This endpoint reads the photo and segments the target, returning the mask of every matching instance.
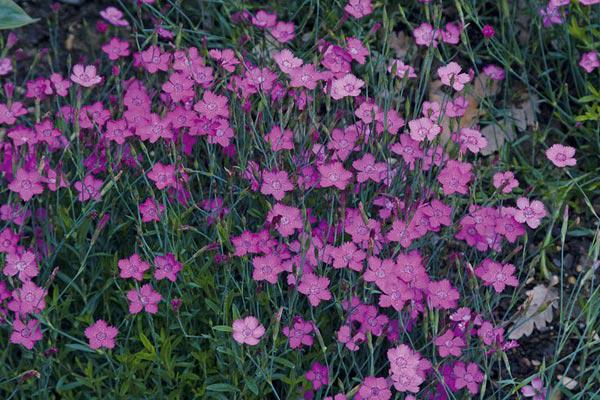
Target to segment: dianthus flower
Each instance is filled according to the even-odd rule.
[[[156,162],[150,171],[147,175],[149,179],[151,179],[159,190],[162,190],[168,187],[175,185],[175,165],[165,165],[159,162]]]
[[[285,326],[283,329],[283,333],[289,340],[290,347],[293,349],[301,348],[303,346],[312,346],[314,340],[312,334],[314,330],[314,323],[311,321],[306,321],[299,317],[295,317],[293,323],[291,327]]]
[[[451,330],[447,330],[444,334],[436,338],[434,341],[435,344],[441,357],[448,357],[450,354],[456,357],[460,357],[462,353],[461,349],[465,347],[465,341],[460,337],[456,336]]]
[[[307,296],[311,305],[315,308],[322,301],[331,300],[332,296],[328,288],[330,281],[328,277],[320,277],[311,273],[307,273],[302,276],[298,289],[299,292]]]
[[[252,316],[248,316],[247,318],[235,320],[232,325],[233,331],[233,337],[235,341],[241,344],[246,344],[252,346],[257,345],[260,341],[261,337],[265,334],[265,329],[256,318]]]
[[[94,349],[98,349],[102,347],[110,349],[114,348],[115,344],[115,338],[118,334],[118,330],[116,327],[109,325],[103,320],[97,320],[95,323],[85,329],[85,335],[88,339],[90,348]]]
[[[475,274],[484,281],[486,286],[493,286],[496,292],[500,293],[504,290],[506,286],[510,286],[517,287],[519,282],[514,275],[515,269],[514,265],[510,264],[501,264],[488,259],[485,259],[478,268],[475,269]]]
[[[318,390],[323,386],[327,386],[329,383],[329,372],[328,367],[318,362],[313,362],[310,369],[306,374],[306,379],[311,382],[313,390]]]
[[[501,192],[506,194],[511,193],[514,188],[518,187],[519,183],[515,178],[514,174],[509,171],[505,172],[499,172],[493,175],[493,185],[496,189],[501,190]]]
[[[21,253],[15,252],[9,252],[6,257],[5,265],[3,269],[4,276],[13,276],[18,275],[19,280],[24,282],[38,275],[39,269],[35,255],[32,251],[28,250]]]
[[[575,148],[569,146],[565,146],[560,144],[555,144],[546,150],[546,156],[556,167],[563,168],[567,166],[572,166],[576,165],[576,159],[574,158],[575,152]]]
[[[457,361],[453,368],[453,372],[455,377],[455,388],[460,389],[466,387],[473,396],[479,392],[480,384],[483,381],[485,377],[476,364],[471,362],[467,366],[463,362]]]
[[[332,163],[319,165],[318,168],[321,177],[320,180],[320,186],[324,188],[333,186],[343,191],[349,183],[352,178],[353,174],[349,171],[345,170],[341,162],[334,162]]]
[[[118,265],[120,272],[119,276],[122,278],[132,278],[141,282],[143,279],[144,272],[150,269],[150,265],[141,259],[139,255],[134,253],[133,255],[128,258],[119,260]]]
[[[42,339],[42,334],[40,329],[40,325],[39,321],[35,319],[31,319],[24,323],[18,317],[13,321],[12,328],[12,332],[10,336],[10,343],[19,344],[30,350],[33,348],[36,342]]]
[[[339,79],[334,79],[331,86],[331,97],[336,100],[339,100],[343,98],[348,96],[355,97],[360,95],[361,89],[364,86],[365,82],[359,79],[352,74],[346,74],[345,76]]]
[[[445,85],[450,86],[457,91],[461,91],[467,83],[471,81],[471,76],[465,73],[461,73],[461,69],[460,65],[455,62],[450,62],[448,65],[438,68],[437,73],[440,78],[441,82]]]
[[[154,259],[155,270],[154,273],[154,278],[157,280],[166,279],[172,282],[175,282],[177,278],[177,275],[182,268],[182,264],[176,259],[175,255],[171,253],[168,253],[163,256],[156,256]]]
[[[263,181],[261,187],[261,193],[267,195],[272,195],[275,199],[279,201],[283,199],[286,192],[293,191],[295,186],[290,182],[287,172],[283,171],[264,171],[262,174]]]
[[[28,171],[20,167],[16,172],[16,174],[12,182],[7,186],[10,190],[19,194],[20,198],[24,201],[29,201],[34,196],[42,193],[44,189],[42,185],[43,179],[41,175],[36,170]]]
[[[541,219],[547,215],[546,209],[541,201],[535,200],[530,202],[526,197],[521,197],[517,199],[517,205],[518,209],[514,213],[514,217],[516,221],[522,223],[526,223],[529,227],[534,229],[538,227],[541,223]]]
[[[73,82],[78,84],[84,87],[90,87],[94,86],[102,81],[102,77],[97,75],[96,68],[95,66],[91,65],[84,66],[80,64],[76,64],[73,68],[72,73],[70,77]]]
[[[127,292],[127,297],[129,301],[129,312],[132,314],[136,314],[144,310],[151,314],[156,314],[158,311],[158,303],[162,300],[162,296],[152,288],[151,284],[145,284],[139,289],[133,289]]]

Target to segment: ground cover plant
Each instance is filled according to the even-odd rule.
[[[21,18],[2,32],[0,62],[0,220],[0,392],[3,398],[29,398],[400,399],[600,399],[599,266],[600,159],[599,1],[373,1],[369,0],[241,1],[124,0],[78,4],[22,2],[22,11],[6,0],[0,6]]]

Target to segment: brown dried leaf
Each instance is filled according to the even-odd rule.
[[[411,40],[409,36],[405,32],[402,31],[398,32],[393,32],[389,35],[388,40],[388,44],[390,48],[394,50],[396,58],[403,59],[407,53],[410,46]]]
[[[539,109],[540,99],[535,94],[528,97],[519,103],[510,108],[510,113],[513,122],[519,131],[525,131],[528,127],[533,126],[537,123],[537,119],[536,114],[539,113]]]
[[[503,120],[502,120],[497,123],[485,126],[481,131],[482,135],[487,139],[487,146],[481,150],[481,154],[485,156],[490,155],[502,147],[506,141],[514,139],[514,129],[512,125]]]
[[[553,317],[553,309],[558,298],[558,291],[553,287],[542,284],[538,284],[533,289],[526,292],[527,298],[521,307],[523,315],[516,320],[513,326],[513,329],[509,335],[510,339],[515,340],[525,336],[529,336],[534,330],[534,328],[541,329],[546,327],[547,323],[551,322]]]

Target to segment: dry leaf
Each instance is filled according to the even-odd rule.
[[[393,32],[389,35],[388,40],[388,44],[390,48],[394,50],[396,58],[403,59],[407,53],[410,46],[411,38],[402,31],[399,32]]]
[[[536,114],[539,113],[539,107],[540,101],[538,96],[532,95],[523,101],[517,104],[510,108],[510,114],[513,122],[517,129],[521,131],[525,131],[529,126],[534,126],[537,122]]]
[[[561,384],[568,389],[571,390],[575,389],[579,384],[579,382],[567,376],[559,375],[557,375],[560,384]]]
[[[503,146],[507,139],[510,140],[514,140],[514,129],[512,125],[503,120],[502,120],[497,123],[486,126],[481,129],[481,133],[487,140],[487,146],[480,151],[482,155],[486,156],[495,152]]]
[[[513,340],[519,339],[523,336],[529,336],[534,330],[534,328],[541,329],[546,327],[547,323],[551,322],[553,315],[553,308],[556,307],[555,303],[558,298],[558,291],[553,287],[542,284],[538,284],[533,289],[526,292],[528,297],[521,307],[523,311],[523,315],[516,320],[513,326],[513,330],[509,333],[509,338]]]

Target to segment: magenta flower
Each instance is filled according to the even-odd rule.
[[[318,168],[321,177],[320,180],[320,185],[322,188],[331,187],[333,186],[341,190],[344,190],[354,175],[350,172],[344,169],[342,162],[334,162],[332,163],[319,165]]]
[[[311,382],[313,390],[318,390],[323,386],[327,386],[329,383],[329,372],[328,367],[318,362],[313,362],[309,371],[306,372],[306,379]]]
[[[370,179],[371,180],[378,183],[382,181],[388,169],[387,164],[382,162],[376,163],[373,155],[369,153],[365,153],[362,158],[354,161],[352,165],[354,169],[358,172],[357,177],[357,181],[360,183],[364,182]]]
[[[504,80],[505,76],[505,73],[503,68],[493,64],[487,64],[483,69],[483,74],[487,76],[491,79],[495,81],[500,81]]]
[[[261,188],[261,193],[268,195],[273,195],[274,198],[279,201],[283,199],[286,192],[294,190],[294,186],[289,180],[287,172],[283,171],[264,171],[262,174],[263,182]]]
[[[36,342],[42,339],[42,334],[40,328],[40,324],[38,320],[34,319],[30,319],[27,323],[23,323],[19,318],[15,318],[12,325],[12,332],[10,338],[10,343],[19,344],[30,350],[33,348]]]
[[[547,215],[546,209],[541,201],[535,200],[530,202],[526,197],[521,197],[517,199],[517,205],[518,209],[514,213],[514,219],[518,222],[522,223],[526,223],[529,227],[534,229],[538,227],[541,223],[541,219]]]
[[[156,200],[152,198],[148,198],[142,203],[140,203],[138,207],[139,211],[142,215],[142,222],[153,222],[151,221],[159,222],[165,208],[163,204],[158,204]]]
[[[127,297],[129,301],[129,312],[132,314],[136,314],[144,310],[151,314],[156,314],[158,311],[158,303],[162,300],[162,296],[152,288],[151,284],[145,284],[139,289],[133,289],[127,292]]]
[[[290,22],[278,21],[275,26],[268,29],[271,34],[278,42],[282,43],[286,43],[294,39],[296,35],[295,32],[295,27],[294,23]]]
[[[128,278],[132,278],[141,282],[143,279],[144,272],[150,269],[150,265],[141,259],[141,257],[135,253],[128,258],[119,260],[118,265],[120,272],[119,276],[124,279]]]
[[[284,205],[280,203],[276,203],[270,211],[266,220],[271,223],[275,221],[275,226],[280,235],[285,237],[290,236],[297,230],[303,230],[303,224],[302,215],[300,209],[293,207]]]
[[[360,64],[365,64],[366,59],[369,55],[369,51],[364,45],[362,41],[354,37],[350,37],[346,39],[347,46],[346,47],[347,52],[349,53],[353,60],[357,61]]]
[[[347,267],[355,271],[360,272],[363,268],[363,261],[366,257],[366,253],[360,249],[352,242],[344,242],[341,246],[333,248],[330,253],[333,257],[333,267],[338,269]]]
[[[437,179],[441,183],[444,194],[449,195],[456,193],[465,195],[468,194],[468,184],[471,180],[473,176],[472,171],[472,165],[468,163],[454,160],[449,160],[446,166],[441,171]]]
[[[35,255],[32,251],[28,250],[20,254],[15,252],[8,253],[6,257],[6,261],[3,272],[6,276],[14,276],[18,274],[18,278],[23,282],[24,282],[38,275],[39,271]]]
[[[102,77],[97,75],[96,68],[95,66],[91,65],[84,66],[80,64],[76,64],[73,68],[70,78],[73,82],[78,84],[84,87],[90,87],[94,86],[98,84],[102,81]]]
[[[264,334],[265,330],[264,326],[258,321],[258,319],[252,316],[248,316],[247,318],[235,320],[232,325],[233,331],[233,339],[237,342],[241,344],[246,344],[252,346],[257,345]]]
[[[430,141],[434,140],[441,131],[441,127],[433,122],[428,118],[420,118],[416,120],[412,120],[408,122],[410,130],[410,137],[417,142],[421,142],[427,138]]]
[[[447,330],[442,336],[437,337],[434,341],[435,344],[441,357],[448,357],[450,354],[456,357],[460,357],[462,353],[462,349],[465,345],[465,341],[460,337],[456,336],[451,330]]]
[[[156,184],[157,189],[162,190],[168,187],[175,186],[175,165],[165,165],[157,161],[153,166],[149,173],[147,174],[148,178],[152,180]]]
[[[437,73],[442,83],[447,86],[450,86],[457,91],[461,91],[467,83],[471,81],[471,76],[465,73],[461,73],[461,69],[460,65],[455,62],[450,62],[448,65],[438,68]]]
[[[352,16],[357,19],[361,18],[372,13],[373,9],[372,8],[371,0],[349,0],[345,7],[344,6],[344,11]]]
[[[294,349],[300,348],[304,345],[309,347],[313,345],[314,340],[312,334],[314,330],[314,323],[311,321],[305,321],[299,316],[294,319],[293,325],[291,327],[285,326],[283,329],[283,334],[289,338],[289,343],[291,348]]]
[[[385,378],[381,377],[367,376],[363,381],[359,388],[358,395],[360,396],[360,400],[387,400],[391,399],[392,395],[388,384]]]
[[[316,69],[314,64],[306,64],[299,67],[292,69],[289,73],[291,80],[289,84],[291,88],[305,88],[311,90],[315,89],[317,85],[318,81],[323,80],[324,74],[316,70]]]
[[[546,156],[556,167],[563,168],[567,166],[572,166],[576,165],[576,159],[574,158],[575,152],[575,148],[569,146],[565,146],[560,144],[555,144],[546,150]]]
[[[482,149],[486,147],[488,143],[486,138],[483,136],[479,130],[468,128],[461,128],[458,136],[458,140],[460,145],[460,149],[461,153],[465,153],[467,149],[468,150],[475,154],[479,153]]]
[[[134,58],[136,62],[136,65],[141,65],[145,69],[151,74],[158,72],[159,70],[164,71],[168,71],[171,59],[171,55],[167,52],[163,53],[159,47],[155,45],[151,45],[144,51],[134,54]]]
[[[129,26],[129,22],[123,19],[124,15],[120,10],[114,7],[110,6],[105,9],[99,12],[100,16],[113,25],[119,27],[124,27]]]
[[[14,232],[11,228],[7,227],[0,231],[0,253],[6,253],[10,254],[16,252],[20,236]]]
[[[584,53],[580,59],[579,66],[583,68],[587,73],[592,73],[595,69],[600,67],[600,60],[598,54],[598,52],[594,51],[589,51],[591,52]]]
[[[155,266],[154,277],[158,280],[167,279],[172,282],[175,282],[177,278],[177,275],[182,268],[182,264],[176,259],[175,255],[171,253],[168,253],[163,256],[155,256],[154,261]]]
[[[465,364],[459,361],[455,364],[453,368],[453,372],[455,377],[455,386],[458,390],[466,387],[473,396],[479,392],[480,384],[484,379],[485,377],[476,364],[472,362],[465,366]]]
[[[355,97],[360,95],[361,89],[364,86],[365,82],[359,79],[352,74],[347,74],[340,79],[334,79],[331,86],[331,97],[336,100],[339,100],[345,97]]]
[[[162,90],[169,95],[174,102],[184,102],[193,99],[195,94],[194,89],[194,81],[188,77],[188,75],[184,73],[179,73],[175,72],[169,76],[169,80],[162,85]]]
[[[290,73],[297,68],[301,67],[303,64],[303,60],[297,57],[288,49],[284,49],[280,51],[273,53],[272,56],[273,59],[277,64],[283,73]]]
[[[541,378],[536,376],[531,380],[530,385],[527,385],[521,388],[521,392],[524,397],[530,397],[534,400],[545,400],[546,396],[546,389],[544,388],[544,384]]]
[[[197,103],[194,107],[194,110],[198,112],[201,115],[211,120],[212,120],[218,117],[229,118],[228,101],[227,97],[220,95],[214,93],[210,91],[205,91],[202,100]]]
[[[109,325],[103,320],[100,319],[90,326],[86,328],[84,332],[86,337],[88,338],[90,349],[98,349],[103,347],[110,349],[114,348],[115,344],[115,338],[118,334],[118,330],[116,327]]]
[[[83,202],[88,200],[99,201],[101,198],[101,189],[104,181],[95,178],[91,175],[87,175],[83,181],[78,181],[74,183],[74,188],[79,192],[78,199]]]
[[[102,50],[108,57],[112,62],[122,57],[126,57],[130,55],[129,46],[129,42],[123,41],[116,37],[113,37],[108,43],[102,46]]]
[[[501,192],[506,194],[511,193],[514,188],[518,187],[519,183],[512,172],[509,171],[505,172],[500,172],[496,173],[493,177],[493,186],[497,189],[501,190]]]
[[[438,44],[437,39],[439,36],[439,32],[432,27],[429,23],[423,22],[419,27],[415,28],[413,32],[413,36],[415,39],[415,44],[428,47],[432,46],[435,48]]]
[[[276,284],[278,279],[278,275],[283,269],[281,264],[281,260],[274,254],[269,254],[263,257],[254,257],[253,262],[253,267],[254,267],[252,276],[255,281],[259,281],[264,280],[272,284]]]
[[[394,59],[387,69],[387,73],[392,73],[395,69],[395,76],[401,79],[405,77],[409,78],[409,79],[418,77],[417,76],[413,67],[404,63],[403,61],[398,59]]]
[[[36,170],[28,171],[20,167],[16,172],[16,176],[8,186],[11,191],[18,193],[21,199],[25,201],[29,201],[34,196],[42,193],[44,189],[42,185],[43,179],[41,175]]]
[[[328,277],[320,277],[311,273],[307,273],[302,276],[298,289],[299,292],[307,296],[311,305],[315,308],[322,301],[331,300],[332,296],[328,288],[330,281]]]
[[[450,284],[449,280],[445,279],[440,281],[433,281],[429,283],[427,290],[427,296],[430,307],[442,309],[450,309],[456,307],[459,297],[459,292]]]
[[[422,359],[420,354],[404,344],[398,346],[387,351],[387,355],[390,365],[389,373],[395,389],[400,392],[408,392],[417,393],[420,389],[420,385],[425,381],[425,371],[432,366],[426,359]]]
[[[293,132],[288,129],[283,129],[279,126],[274,126],[271,130],[265,137],[266,141],[271,145],[271,149],[276,152],[283,150],[293,150],[294,146],[293,137]]]
[[[260,28],[271,28],[275,26],[277,19],[277,14],[269,13],[263,10],[259,10],[251,19],[252,24]]]
[[[494,28],[490,25],[486,24],[482,29],[482,33],[485,38],[491,38],[495,36],[495,32]]]
[[[39,287],[31,281],[25,281],[21,287],[13,291],[13,298],[8,304],[8,308],[18,314],[23,315],[21,314],[38,313],[46,308],[45,299],[47,292],[43,287]]]
[[[478,268],[475,269],[475,274],[484,281],[486,286],[493,286],[496,292],[500,293],[504,290],[506,286],[511,286],[516,287],[519,283],[517,279],[514,275],[515,269],[514,265],[510,264],[501,264],[488,259],[485,259]]]

